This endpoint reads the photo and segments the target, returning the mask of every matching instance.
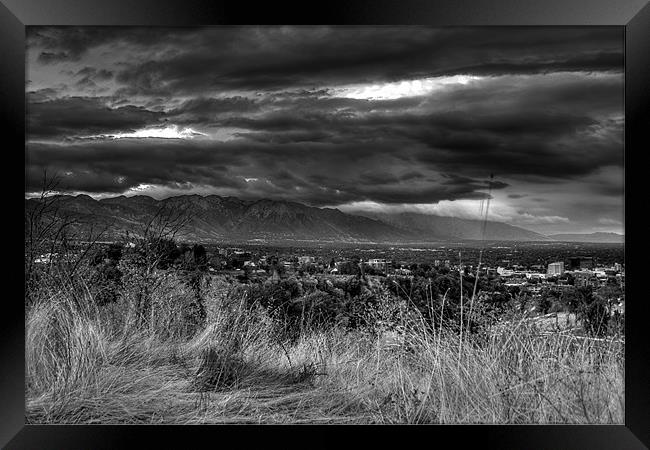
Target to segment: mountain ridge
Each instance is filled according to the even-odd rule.
[[[319,208],[292,201],[263,198],[251,200],[213,195],[183,195],[158,200],[145,195],[110,197],[96,200],[89,196],[81,194],[76,196],[60,195],[54,197],[54,202],[61,213],[75,218],[79,224],[77,229],[82,231],[92,224],[100,229],[106,229],[105,233],[107,237],[120,238],[128,231],[137,235],[139,229],[161,209],[172,211],[185,211],[190,217],[187,227],[179,233],[178,238],[199,241],[244,240],[266,240],[270,241],[287,240],[356,242],[427,242],[457,240],[482,240],[482,221],[407,213],[393,215],[349,214],[335,208]],[[497,222],[487,222],[486,240],[549,240],[546,236],[521,228]],[[26,199],[26,210],[36,205],[40,199]]]

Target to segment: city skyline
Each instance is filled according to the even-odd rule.
[[[208,28],[28,27],[27,70],[27,132],[26,197],[39,190],[43,171],[59,174],[62,193],[84,193],[97,197],[144,194],[157,198],[186,194],[216,195],[296,201],[314,206],[337,207],[343,211],[420,212],[479,219],[492,181],[489,218],[543,233],[623,232],[623,32],[615,27],[515,27],[493,28],[370,27],[212,27]]]

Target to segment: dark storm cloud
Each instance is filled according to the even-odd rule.
[[[235,117],[222,119],[218,123],[223,126],[237,127],[251,130],[280,133],[293,130],[308,131],[328,130],[333,135],[347,134],[351,137],[360,136],[367,132],[373,135],[378,131],[388,135],[401,135],[419,140],[434,146],[463,149],[481,146],[485,137],[473,133],[489,135],[530,136],[565,135],[598,122],[594,118],[567,113],[551,113],[526,109],[501,111],[494,109],[489,113],[482,114],[469,111],[447,111],[442,113],[428,114],[403,113],[399,115],[388,113],[384,114],[360,115],[343,112],[318,112],[318,104],[314,104],[312,111],[289,110],[270,113],[261,118]]]
[[[551,59],[532,62],[522,61],[503,63],[488,63],[476,65],[460,66],[441,72],[448,75],[453,74],[496,75],[507,73],[508,74],[530,74],[557,71],[607,71],[622,67],[623,63],[623,54],[619,52],[608,53],[604,52],[593,55],[586,55],[581,57],[562,59]]]
[[[76,61],[101,46],[121,44],[137,49],[147,48],[156,49],[156,54],[148,58],[125,61],[124,66],[117,70],[117,80],[124,85],[124,94],[175,94],[224,89],[276,89],[326,83],[332,84],[384,81],[408,78],[460,74],[494,75],[503,74],[545,73],[555,71],[620,71],[622,67],[621,31],[613,28],[503,28],[487,29],[457,28],[439,29],[423,27],[301,27],[287,28],[265,27],[257,28],[243,27],[194,29],[98,28],[33,28],[29,34],[29,44],[40,49],[40,58],[44,61]]]
[[[47,152],[40,147],[31,147],[32,164],[45,166],[56,164],[66,167],[91,164],[93,169],[102,166],[102,171],[86,190],[103,189],[114,193],[141,184],[190,182],[221,187],[256,188],[241,183],[242,172],[237,180],[204,174],[213,165],[245,169],[251,177],[263,178],[273,183],[256,186],[261,193],[270,192],[278,198],[296,198],[311,204],[331,204],[333,200],[423,203],[465,198],[483,198],[487,185],[469,177],[449,174],[458,173],[485,176],[489,173],[526,176],[542,174],[550,179],[571,178],[590,173],[602,165],[623,164],[619,147],[595,140],[570,141],[576,131],[593,125],[595,121],[588,117],[561,114],[551,115],[534,111],[507,111],[479,114],[452,112],[429,114],[387,114],[350,116],[345,114],[287,112],[269,113],[258,119],[243,117],[219,119],[221,113],[235,115],[255,108],[254,103],[245,99],[185,102],[167,114],[130,106],[111,109],[94,100],[74,98],[34,104],[30,120],[30,133],[35,136],[99,134],[138,128],[146,125],[163,123],[171,118],[178,124],[183,116],[191,123],[190,117],[250,130],[238,134],[239,139],[228,142],[149,141],[123,140],[52,147]],[[408,162],[409,166],[448,173],[440,179],[428,177],[429,187],[412,185],[425,176],[421,171],[386,172],[385,167],[394,167],[395,161]],[[90,176],[74,176],[74,186],[80,187]],[[312,184],[300,181],[299,174],[312,179]],[[507,184],[494,182],[493,189],[504,188]],[[283,166],[282,176],[272,172]],[[118,176],[125,177],[126,181],[116,182]],[[585,149],[581,148],[586,142],[593,144]]]
[[[96,134],[105,134],[128,131],[132,131],[143,126],[157,123],[162,114],[131,105],[115,108],[107,107],[101,99],[73,97],[42,101],[33,101],[28,104],[28,134],[31,139],[78,136],[86,136]]]
[[[189,181],[197,183],[208,182],[216,186],[239,187],[244,182],[228,175],[228,168],[220,163],[225,161],[216,154],[197,146],[188,146],[180,142],[170,142],[159,140],[152,142],[134,139],[126,139],[112,142],[100,141],[78,142],[74,144],[30,144],[28,148],[30,159],[29,171],[26,177],[28,181],[28,189],[39,189],[43,170],[62,176],[61,189],[72,191],[81,190],[88,192],[121,192],[145,183],[168,185],[176,183],[181,184]],[[234,157],[227,163],[231,165],[238,163],[238,158]]]
[[[597,124],[594,118],[561,114],[542,114],[532,111],[511,112],[505,111],[499,112],[495,111],[491,114],[483,115],[469,112],[410,118],[404,118],[393,125],[395,131],[422,143],[426,148],[415,156],[420,163],[429,164],[452,171],[478,174],[488,172],[520,176],[540,174],[554,178],[572,178],[590,173],[603,165],[623,165],[621,141],[615,138],[605,139],[600,136],[589,135],[590,127]],[[577,133],[586,133],[578,137]]]
[[[454,175],[445,175],[440,182],[416,184],[403,182],[419,178],[418,174],[410,173],[405,176],[382,171],[381,167],[391,167],[394,161],[390,146],[369,146],[361,151],[358,145],[315,144],[307,145],[296,144],[275,146],[245,142],[230,142],[218,143],[202,141],[121,139],[114,141],[91,141],[72,144],[54,144],[34,143],[29,145],[30,165],[28,175],[28,190],[38,190],[43,170],[64,174],[61,189],[94,192],[119,192],[145,184],[172,186],[186,183],[212,186],[223,190],[234,189],[244,198],[268,197],[300,201],[314,205],[327,205],[353,201],[376,201],[390,203],[415,203],[434,202],[446,199],[485,198],[485,194],[475,191],[487,188],[487,182]],[[244,181],[248,176],[252,181]]]
[[[196,98],[186,101],[176,108],[170,111],[167,115],[170,119],[180,123],[213,123],[221,117],[253,111],[258,109],[257,102],[248,98],[240,96],[225,98]]]
[[[289,130],[282,133],[253,132],[239,133],[235,134],[240,137],[244,136],[248,139],[260,143],[276,144],[299,143],[307,142],[336,143],[342,142],[342,139],[329,131],[309,130],[305,131],[301,130]]]
[[[489,189],[522,211],[527,197],[543,216],[562,219],[572,212],[543,191],[556,183],[581,188],[582,218],[597,214],[594,198],[620,196],[623,135],[623,31],[613,28],[520,28],[320,27],[261,27],[162,28],[28,27],[28,143],[27,190],[38,190],[43,169],[61,174],[63,187],[70,192],[121,193],[148,185],[161,186],[181,192],[195,189],[246,198],[268,198],[292,200],[318,206],[368,202],[383,204],[430,204],[447,200],[485,199]],[[114,139],[107,137],[154,127],[185,129],[182,139]],[[539,188],[516,192],[520,185],[533,183]],[[385,83],[407,84],[386,88]]]
[[[260,119],[236,118],[224,120],[223,125],[245,128],[256,132],[245,132],[240,135],[256,141],[274,144],[285,144],[295,142],[367,142],[381,138],[394,140],[402,152],[416,163],[453,172],[471,171],[474,175],[493,172],[520,176],[541,174],[555,178],[572,178],[590,173],[602,165],[622,165],[621,140],[615,135],[610,138],[589,135],[591,127],[598,125],[598,121],[591,117],[562,112],[550,113],[523,108],[515,111],[494,111],[484,114],[465,111],[439,113],[428,115],[414,114],[361,116],[357,118],[331,114],[274,113]],[[419,149],[411,153],[404,151],[409,149]],[[578,138],[577,133],[587,133]]]
[[[514,47],[504,39],[495,39],[493,48],[487,48],[472,42],[479,37],[472,33],[455,33],[451,30],[429,40],[413,39],[401,35],[371,36],[351,36],[347,39],[302,40],[300,35],[294,40],[282,40],[260,54],[256,52],[257,44],[223,56],[211,46],[181,53],[171,58],[130,64],[118,73],[117,80],[124,85],[123,94],[163,94],[243,89],[250,90],[282,89],[297,85],[308,86],[314,83],[342,84],[347,83],[392,81],[401,79],[461,74],[489,75],[542,73],[556,71],[597,71],[620,70],[623,61],[620,49],[615,52],[593,48],[589,54],[576,56],[568,53],[572,37],[579,39],[583,36],[567,36],[564,46],[555,43],[533,57],[522,57],[522,47]],[[478,57],[467,58],[472,53]]]
[[[40,103],[55,99],[58,95],[60,91],[58,89],[50,88],[40,89],[35,91],[31,91],[27,93],[27,104]]]
[[[101,80],[107,80],[113,78],[113,72],[105,69],[98,70],[94,68],[90,67],[85,67],[79,71],[74,75],[81,76],[85,78],[95,78]]]
[[[424,178],[423,177],[425,176],[420,172],[416,171],[409,171],[407,172],[402,174],[399,178],[401,181],[405,181]]]
[[[29,26],[26,34],[28,46],[42,49],[39,55],[39,61],[46,63],[52,63],[64,61],[79,61],[90,50],[94,49],[103,44],[110,44],[125,43],[131,45],[148,46],[167,39],[171,41],[172,37],[178,34],[173,29],[159,30],[135,27],[41,27]]]
[[[452,171],[461,171],[474,174],[489,172],[495,172],[501,176],[506,173],[510,176],[525,177],[529,175],[541,175],[548,178],[548,183],[560,179],[574,179],[592,172],[601,166],[614,164],[622,166],[622,156],[616,152],[621,149],[611,148],[589,148],[585,149],[567,148],[539,142],[520,142],[510,141],[480,148],[475,151],[462,154],[455,150],[427,150],[418,155],[417,159],[421,162]]]
[[[77,81],[75,85],[81,88],[95,88],[98,86],[96,82],[101,82],[110,80],[113,76],[113,72],[105,69],[98,70],[90,67],[87,67],[77,72],[77,76],[83,77]]]
[[[575,74],[548,74],[544,76],[518,78],[514,77],[489,78],[483,83],[447,91],[426,100],[425,106],[434,102],[453,106],[458,110],[466,110],[481,111],[485,113],[506,108],[511,111],[517,110],[521,112],[532,111],[542,111],[547,114],[562,113],[576,114],[579,110],[585,115],[595,116],[615,112],[623,113],[623,76],[587,76],[581,73]]]
[[[44,51],[39,54],[39,61],[47,64],[48,63],[61,61],[66,59],[70,56],[66,53],[62,52],[57,53]]]

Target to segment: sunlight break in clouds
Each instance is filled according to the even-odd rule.
[[[436,215],[446,217],[457,217],[466,219],[483,220],[485,216],[481,209],[479,200],[444,200],[434,204],[418,204],[386,205],[371,201],[353,202],[337,208],[345,212],[353,213],[362,211],[380,213],[401,213],[406,212]],[[536,215],[523,211],[519,211],[498,198],[492,198],[488,216],[489,220],[521,225],[552,224],[570,222],[568,218],[554,215]]]
[[[343,88],[334,94],[345,98],[382,100],[390,100],[405,97],[412,97],[425,95],[445,87],[452,85],[466,85],[471,82],[481,78],[477,76],[457,75],[449,77],[434,77],[421,79],[407,80],[369,85],[355,85]]]
[[[103,137],[115,139],[128,138],[152,138],[175,139],[191,139],[198,136],[207,136],[207,135],[188,127],[181,129],[175,125],[162,128],[158,127],[154,128],[146,128],[130,132],[120,133],[108,135],[94,136],[92,137]]]

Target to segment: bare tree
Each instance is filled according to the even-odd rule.
[[[75,288],[78,281],[75,275],[86,259],[89,253],[107,229],[96,231],[92,223],[81,248],[73,243],[80,241],[79,237],[81,221],[62,211],[60,199],[57,195],[60,178],[56,175],[49,177],[44,170],[40,197],[25,201],[25,298],[26,306],[31,305],[37,296],[38,290],[46,286],[65,291],[77,300],[79,290]]]
[[[48,274],[52,271],[55,260],[58,255],[56,251],[64,239],[72,223],[71,219],[61,216],[59,208],[59,204],[55,195],[60,179],[56,176],[49,178],[44,171],[40,198],[26,201],[25,211],[25,298],[28,305],[32,301],[39,279],[39,275]]]
[[[139,232],[132,237],[135,243],[131,258],[123,263],[123,272],[127,274],[129,289],[130,316],[127,322],[138,327],[145,325],[154,326],[154,318],[155,314],[152,293],[161,279],[157,276],[156,272],[165,260],[170,258],[170,247],[175,248],[175,239],[191,220],[186,208],[175,208],[163,203],[150,218],[140,227]],[[126,240],[131,244],[130,235],[127,231]]]

